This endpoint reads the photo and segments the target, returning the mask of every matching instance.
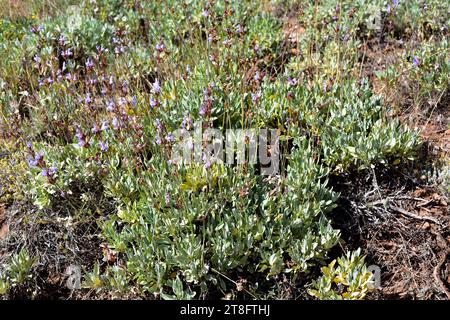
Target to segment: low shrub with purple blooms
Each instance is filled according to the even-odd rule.
[[[102,258],[95,262],[95,267],[85,265],[81,290],[93,289],[100,295],[193,299],[225,297],[231,292],[233,298],[276,298],[283,289],[282,277],[294,287],[299,283],[312,283],[311,271],[328,261],[332,249],[340,241],[340,231],[334,228],[329,213],[337,207],[340,195],[327,183],[332,176],[413,160],[421,143],[418,133],[387,114],[389,109],[362,73],[361,43],[378,32],[371,22],[377,16],[392,36],[399,27],[405,32],[418,27],[426,35],[446,33],[445,24],[430,8],[401,21],[398,12],[416,12],[401,1],[377,1],[368,8],[367,1],[321,1],[317,8],[312,4],[304,4],[298,19],[303,30],[294,41],[286,36],[284,26],[275,8],[294,8],[295,1],[182,1],[130,1],[96,0],[79,2],[59,15],[27,18],[22,21],[0,16],[0,138],[16,142],[23,155],[26,168],[19,187],[38,212],[54,212],[58,217],[91,222],[97,226],[102,242]],[[176,131],[181,129],[194,134],[198,122],[202,129],[213,128],[224,134],[229,129],[275,129],[280,138],[279,171],[271,175],[262,174],[261,164],[250,161],[232,164],[214,161],[204,155],[200,160],[187,163],[173,161],[174,146],[182,142]],[[438,80],[442,86],[448,85],[448,56],[431,58],[429,53],[449,47],[446,42],[412,51],[407,63],[411,69],[409,75],[423,80],[421,95],[425,96],[425,82]],[[314,296],[321,298],[364,298],[370,282],[358,250],[334,272],[358,272],[358,283],[350,288],[359,294],[345,294],[323,289],[326,277],[314,282]],[[9,272],[0,267],[0,295],[15,291]],[[205,149],[207,139],[202,136],[200,145],[185,144],[187,150]],[[230,278],[246,279],[246,290],[238,290]]]

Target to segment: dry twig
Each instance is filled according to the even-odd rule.
[[[401,208],[393,205],[390,205],[389,208],[406,216],[414,219],[431,222],[436,224],[441,225],[441,223],[436,219],[432,217],[424,216],[420,216],[416,214],[412,213]]]
[[[449,300],[450,298],[450,292],[445,284],[442,280],[440,273],[441,273],[441,269],[445,262],[448,255],[449,253],[450,255],[450,249],[448,249],[442,254],[441,258],[436,266],[434,270],[433,275],[436,281],[439,285],[443,291],[446,295]]]

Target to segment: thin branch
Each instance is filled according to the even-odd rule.
[[[442,280],[440,273],[441,273],[441,269],[446,260],[447,256],[450,252],[450,249],[447,249],[443,254],[440,260],[434,269],[433,275],[436,281],[439,285],[443,291],[446,295],[449,300],[450,298],[450,292],[445,284]]]
[[[438,220],[432,217],[424,216],[420,216],[416,214],[412,213],[401,208],[393,205],[389,205],[389,208],[406,216],[414,219],[431,222],[439,225],[443,225]]]

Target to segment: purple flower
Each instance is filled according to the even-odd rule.
[[[156,119],[155,121],[156,127],[159,132],[163,132],[165,128],[163,123],[162,123],[160,119]]]
[[[28,149],[32,149],[33,145],[32,142],[27,142],[27,147]]]
[[[188,117],[185,117],[181,125],[183,129],[188,129],[188,131],[191,126],[192,128],[193,123],[193,119],[191,117],[187,116]]]
[[[162,143],[162,141],[160,137],[158,135],[156,138],[156,144],[161,145]]]
[[[62,55],[64,58],[71,57],[73,54],[72,48],[71,50],[70,48],[62,52]]]
[[[232,41],[229,39],[227,39],[222,42],[223,45],[228,47],[232,45]]]
[[[152,109],[157,106],[158,103],[157,100],[155,100],[152,96],[150,99],[150,106]]]
[[[107,152],[109,149],[108,143],[101,141],[100,140],[99,144],[98,144],[102,152]]]
[[[259,101],[261,97],[261,93],[251,93],[252,99],[253,102],[255,103]]]
[[[413,65],[414,67],[418,67],[420,64],[420,60],[416,55],[413,59]]]
[[[59,44],[62,46],[66,45],[65,44],[67,39],[66,38],[64,35],[61,35],[58,40]]]
[[[101,128],[102,131],[104,131],[108,130],[109,126],[109,125],[108,121],[103,121]]]
[[[259,81],[261,79],[260,72],[258,71],[256,71],[254,78],[255,81]]]
[[[155,46],[155,47],[158,52],[163,52],[165,50],[165,46],[162,40]]]
[[[45,30],[43,29],[45,29],[43,25],[39,25],[38,27],[34,26],[30,28],[32,29],[30,30],[33,34],[34,33],[40,32]]]
[[[91,58],[88,58],[86,64],[86,68],[88,69],[92,69],[94,66],[94,64]]]
[[[161,90],[160,84],[158,79],[156,79],[152,86],[152,92],[156,94],[158,94],[162,91]]]
[[[115,54],[117,54],[117,55],[121,53],[121,51],[120,47],[116,47],[114,50]]]
[[[201,116],[205,116],[207,112],[207,107],[204,105],[202,105],[200,109],[199,113]]]
[[[82,148],[86,146],[87,146],[87,144],[85,140],[83,139],[79,139],[78,143],[76,144],[81,148]]]
[[[92,127],[92,132],[95,134],[99,133],[100,131],[97,125],[98,124],[94,124],[93,129]]]
[[[210,168],[211,164],[210,159],[207,155],[207,154],[204,153],[202,156],[202,161],[205,163],[204,168],[208,170]]]
[[[84,134],[79,127],[76,130],[76,136],[78,140],[77,146],[78,145],[79,147],[83,147],[87,146],[86,139],[85,135]]]
[[[97,45],[96,48],[99,54],[104,53],[102,52],[107,52],[108,50],[104,48],[100,45]]]
[[[49,168],[48,173],[48,174],[52,176],[57,173],[58,170],[57,167],[53,166]]]
[[[48,177],[49,175],[49,174],[48,170],[44,168],[41,173],[43,177]]]
[[[169,204],[171,199],[170,196],[170,195],[171,194],[167,193],[166,192],[165,199],[166,204]]]
[[[32,168],[36,167],[38,163],[35,158],[34,158],[30,156],[29,155],[28,160],[29,166]]]
[[[295,78],[288,77],[288,83],[292,86],[296,86],[298,82],[298,80],[299,79]]]
[[[85,103],[89,105],[90,104],[92,103],[92,99],[90,93],[88,93],[85,99]]]
[[[117,118],[115,118],[112,120],[112,124],[115,129],[118,130],[120,126],[119,122]]]
[[[239,24],[237,24],[236,28],[236,32],[239,34],[243,32],[243,29],[241,25]]]
[[[169,142],[173,142],[174,141],[174,137],[170,132],[166,137],[165,139]]]
[[[115,105],[113,101],[110,101],[107,106],[107,111],[111,112],[114,111]]]
[[[39,56],[35,56],[33,59],[36,63],[40,63],[41,62],[41,58]]]
[[[203,18],[204,17],[208,17],[210,13],[209,12],[206,8],[202,13]]]
[[[399,3],[399,0],[393,0],[393,5],[394,7],[398,7]]]
[[[132,105],[135,106],[137,105],[137,98],[138,97],[134,96],[132,98]]]
[[[44,157],[44,153],[41,151],[36,154],[35,154],[34,158],[30,156],[28,159],[28,160],[30,167],[35,167],[37,166],[43,161]]]
[[[122,106],[127,104],[127,100],[123,97],[119,97],[118,100],[119,107],[120,106]]]

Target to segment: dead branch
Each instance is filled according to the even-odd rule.
[[[441,222],[440,222],[436,219],[432,217],[424,216],[420,216],[416,214],[412,213],[401,208],[393,205],[389,205],[389,208],[406,216],[414,219],[431,222],[436,224],[441,225]]]
[[[440,273],[441,273],[441,269],[445,262],[448,254],[450,253],[450,249],[448,249],[442,254],[441,258],[438,263],[434,269],[433,275],[436,281],[439,285],[443,291],[446,295],[449,300],[450,298],[450,293],[447,287],[443,281],[442,280]]]

